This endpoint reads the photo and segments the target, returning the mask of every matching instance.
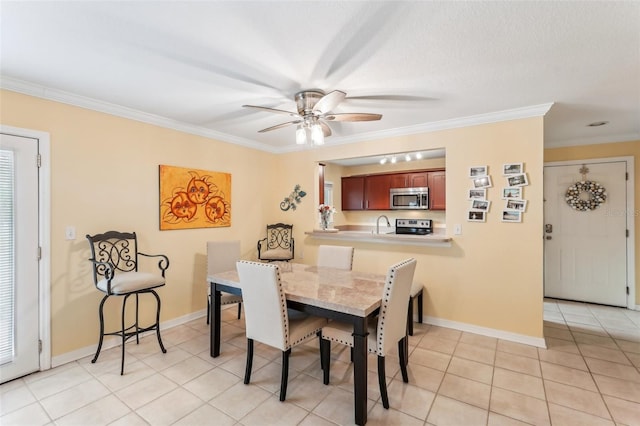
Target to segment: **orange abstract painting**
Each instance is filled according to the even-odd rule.
[[[231,227],[231,174],[186,168],[164,165],[159,165],[160,196],[160,230],[166,230],[217,227]]]

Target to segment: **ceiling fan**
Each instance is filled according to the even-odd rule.
[[[295,94],[295,99],[297,107],[297,112],[252,105],[243,105],[243,107],[256,109],[268,112],[287,115],[294,118],[294,120],[259,130],[259,133],[275,130],[291,125],[297,125],[296,144],[305,144],[310,141],[316,145],[324,144],[324,138],[329,136],[333,133],[326,121],[347,121],[351,122],[380,120],[383,115],[371,113],[330,113],[336,106],[345,99],[347,93],[337,90],[325,94],[322,90],[314,89],[301,91]]]

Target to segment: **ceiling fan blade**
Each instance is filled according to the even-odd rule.
[[[331,136],[332,132],[330,127],[324,122],[320,120],[318,120],[318,122],[320,125],[323,131],[324,136],[327,137]]]
[[[303,122],[303,120],[296,120],[294,121],[288,122],[269,127],[258,131],[259,133],[263,133],[265,132],[274,130],[289,126],[290,125],[294,125]]]
[[[374,121],[382,119],[382,114],[364,113],[340,113],[338,114],[330,114],[323,117],[325,120],[334,121],[348,121],[352,122],[363,121]]]
[[[335,90],[327,94],[318,100],[318,101],[314,106],[312,111],[317,112],[324,114],[334,109],[345,97],[347,93],[337,90]]]
[[[266,107],[250,105],[241,105],[244,107],[248,108],[252,108],[274,113],[282,114],[287,115],[294,117],[300,117],[300,115],[296,112],[289,111],[277,109]]]
[[[421,101],[436,100],[436,98],[423,96],[409,95],[371,95],[367,96],[350,96],[346,99],[347,101],[354,100],[360,100],[383,101]]]

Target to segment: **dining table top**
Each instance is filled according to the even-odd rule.
[[[386,275],[316,266],[290,262],[272,262],[271,264],[278,265],[287,300],[360,317],[366,317],[372,314],[380,307],[383,289]],[[241,288],[237,271],[231,270],[213,274],[206,277],[209,282],[236,288]]]

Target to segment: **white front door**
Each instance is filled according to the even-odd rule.
[[[38,139],[4,134],[0,134],[0,307],[0,383],[40,370],[39,339],[39,286],[38,185],[39,181],[37,164],[38,146]]]
[[[545,240],[544,287],[545,297],[564,299],[609,305],[627,307],[628,291],[627,268],[627,179],[627,161],[589,160],[579,164],[561,165],[544,165],[545,228],[543,232]],[[607,199],[594,210],[579,211],[569,206],[565,197],[568,188],[571,184],[582,181],[581,169],[587,167],[586,180],[595,182],[606,189]],[[587,191],[582,197],[589,196]]]

